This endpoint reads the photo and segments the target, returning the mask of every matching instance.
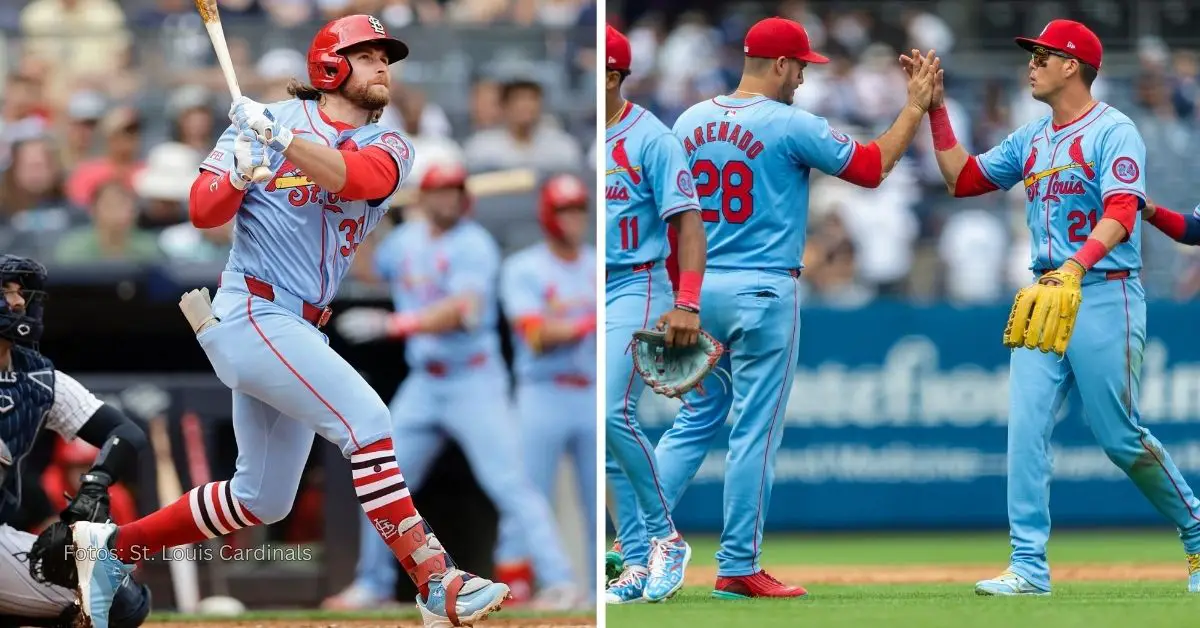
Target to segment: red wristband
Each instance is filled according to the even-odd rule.
[[[1082,266],[1085,271],[1089,271],[1093,266],[1106,256],[1109,252],[1106,246],[1101,242],[1094,238],[1089,238],[1076,254],[1071,258]]]
[[[584,338],[595,331],[596,327],[596,318],[594,313],[585,316],[576,321],[573,328],[574,336],[577,340]]]
[[[958,143],[949,119],[947,107],[943,106],[929,111],[929,117],[934,147],[936,151],[944,151],[952,149]]]
[[[679,278],[679,285],[674,304],[698,311],[700,302],[700,291],[703,278],[703,274],[697,271],[691,270],[681,270]]]
[[[410,335],[418,331],[420,322],[416,315],[407,313],[396,313],[389,319],[388,332],[389,336],[393,338],[402,338]]]
[[[1179,241],[1183,238],[1187,228],[1187,222],[1185,216],[1162,206],[1158,206],[1153,216],[1148,219],[1149,223],[1174,240]]]

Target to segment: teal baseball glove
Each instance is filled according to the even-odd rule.
[[[666,331],[644,329],[633,332],[632,350],[635,369],[647,384],[655,393],[669,397],[676,398],[697,387],[714,368],[725,350],[724,346],[704,330],[700,330],[697,342],[689,347],[668,347],[666,343]]]

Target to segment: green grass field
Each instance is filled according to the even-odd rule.
[[[1006,533],[787,537],[769,535],[764,545],[764,567],[785,582],[802,584],[810,590],[806,599],[721,601],[710,598],[716,546],[714,540],[690,536],[694,551],[688,577],[689,586],[669,602],[653,605],[608,606],[606,625],[615,628],[658,628],[712,626],[797,626],[828,628],[847,626],[988,628],[1097,627],[1142,628],[1200,626],[1200,595],[1186,594],[1186,570],[1178,538],[1170,530],[1114,532],[1056,532],[1048,548],[1055,581],[1053,595],[1048,598],[991,598],[975,596],[972,585],[977,578],[998,574],[1005,567],[1009,550]],[[883,574],[889,584],[861,584],[873,580]]]

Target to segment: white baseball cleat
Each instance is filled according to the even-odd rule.
[[[978,582],[975,587],[976,594],[983,596],[1019,596],[1023,595],[1044,596],[1050,596],[1050,591],[1040,589],[1021,576],[1007,570],[995,578]]]

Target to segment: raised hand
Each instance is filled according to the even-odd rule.
[[[270,167],[270,151],[254,132],[249,129],[242,129],[234,139],[234,167],[230,173],[230,181],[238,190],[245,190],[251,182],[256,182],[255,175],[256,169],[263,167]]]
[[[944,73],[940,66],[940,58],[931,50],[923,57],[918,50],[913,49],[910,55],[901,55],[899,59],[902,67],[909,77],[909,89],[910,101],[924,111],[940,108],[944,105],[944,85],[943,81]],[[920,82],[924,76],[923,72],[929,72],[930,90],[928,101],[914,99],[914,95],[923,99],[924,91],[914,94],[914,82]]]

